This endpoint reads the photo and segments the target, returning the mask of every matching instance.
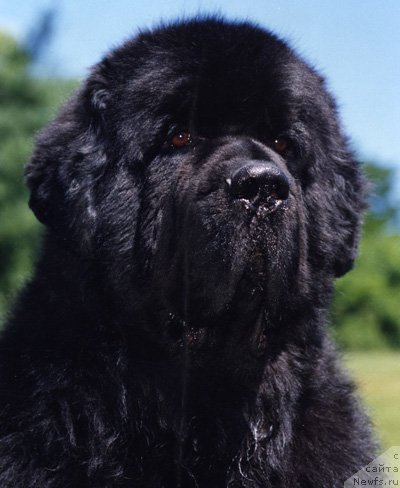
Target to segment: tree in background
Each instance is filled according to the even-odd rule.
[[[0,321],[10,300],[29,275],[39,239],[39,226],[27,205],[28,195],[23,183],[23,167],[31,152],[34,133],[52,117],[57,107],[72,88],[73,83],[60,80],[42,80],[33,78],[29,72],[31,58],[27,50],[22,47],[8,34],[0,31]]]
[[[353,271],[337,281],[334,303],[332,309],[333,333],[339,343],[345,348],[352,349],[400,348],[400,237],[398,226],[399,208],[393,202],[394,170],[369,163],[365,165],[365,170],[372,183],[369,211],[364,224],[360,252]]]

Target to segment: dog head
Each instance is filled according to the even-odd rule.
[[[189,337],[194,349],[204,343],[204,328],[213,328],[212,342],[218,343],[220,330],[241,323],[229,337],[238,344],[251,342],[256,350],[263,350],[265,316],[276,322],[289,315],[294,320],[306,311],[326,308],[334,278],[350,270],[357,250],[361,212],[364,206],[364,182],[338,121],[335,105],[321,77],[275,35],[246,23],[231,23],[208,19],[180,23],[142,34],[106,56],[37,141],[35,152],[25,172],[31,193],[30,205],[39,219],[81,257],[95,262],[105,280],[102,286],[111,288],[121,299],[121,306],[134,309],[140,302],[158,322],[177,328],[179,323],[191,324]]]

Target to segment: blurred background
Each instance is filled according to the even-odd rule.
[[[400,189],[400,0],[340,0],[336,2],[325,0],[254,0],[247,2],[236,0],[194,1],[184,0],[85,0],[51,1],[45,0],[0,0],[0,327],[16,294],[31,273],[42,230],[27,206],[28,195],[23,184],[23,167],[31,152],[34,134],[52,118],[60,105],[86,75],[90,66],[98,61],[105,52],[128,37],[161,21],[191,16],[200,13],[218,13],[232,19],[249,19],[269,28],[285,38],[327,78],[330,89],[337,97],[344,124],[352,139],[354,148],[373,184],[370,200],[370,209],[365,220],[360,256],[353,272],[338,281],[331,313],[331,332],[337,342],[366,402],[384,447],[400,445]]]

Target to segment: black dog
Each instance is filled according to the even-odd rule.
[[[374,449],[367,420],[352,393],[352,384],[336,365],[336,354],[327,337],[326,318],[334,279],[350,269],[356,254],[361,212],[365,201],[365,182],[342,134],[334,103],[319,76],[275,36],[250,24],[208,19],[180,23],[142,34],[108,55],[40,137],[26,173],[31,195],[30,206],[48,229],[36,273],[18,301],[1,341],[0,488],[137,487],[337,487],[373,457]]]

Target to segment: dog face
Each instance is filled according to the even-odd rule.
[[[325,89],[323,80],[282,42],[269,33],[248,24],[231,24],[212,19],[178,24],[143,34],[109,54],[95,69],[72,100],[68,102],[56,120],[40,136],[32,159],[27,168],[27,180],[31,193],[30,205],[40,220],[70,248],[101,271],[101,286],[111,291],[127,314],[146,310],[151,323],[162,324],[162,333],[152,328],[151,333],[175,344],[182,340],[181,323],[189,324],[188,340],[194,351],[223,345],[257,357],[264,351],[264,322],[292,324],[309,311],[326,308],[334,277],[349,271],[356,253],[360,213],[364,205],[363,178],[347,147],[337,119],[334,102]]]

